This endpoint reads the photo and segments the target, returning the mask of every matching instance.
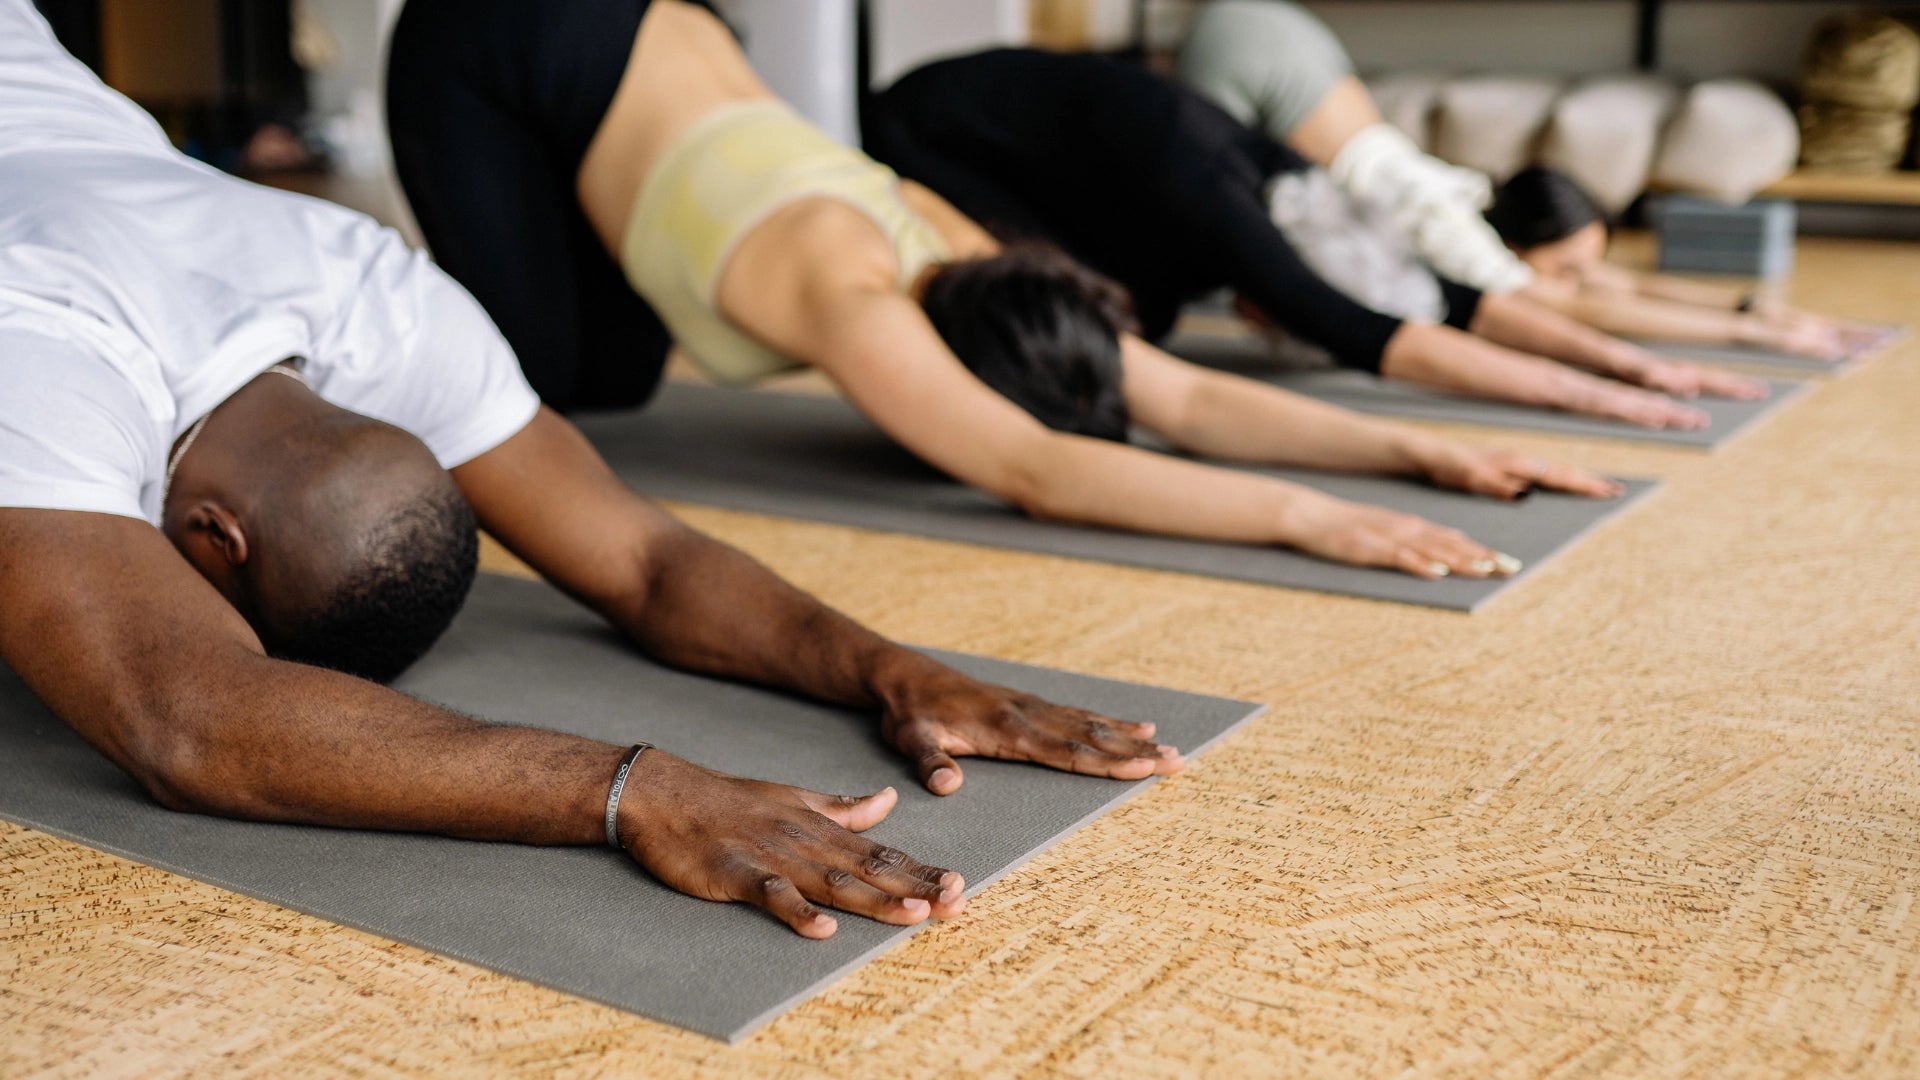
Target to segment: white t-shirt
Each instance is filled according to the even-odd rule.
[[[393,232],[341,207],[243,182],[177,154],[149,115],[104,85],[61,48],[29,0],[0,0],[0,506],[93,511],[158,521],[166,455],[186,428],[276,362],[297,355],[312,389],[332,404],[402,427],[422,440],[446,468],[461,464],[500,444],[528,424],[539,404],[509,347],[475,300]]]

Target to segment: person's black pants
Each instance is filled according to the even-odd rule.
[[[437,262],[479,300],[514,349],[532,386],[548,404],[562,411],[643,405],[657,387],[672,339],[656,314],[634,291],[585,218],[576,195],[577,170],[623,76],[648,0],[408,0],[393,35],[387,81],[389,131],[399,178]]]

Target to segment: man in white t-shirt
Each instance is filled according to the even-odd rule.
[[[662,661],[880,711],[883,732],[938,794],[960,786],[954,755],[986,754],[1129,779],[1179,768],[1178,754],[1150,743],[1151,727],[1106,720],[972,680],[873,634],[783,582],[743,554],[690,530],[622,486],[574,428],[538,403],[497,331],[467,294],[387,230],[341,208],[240,182],[177,155],[152,120],[63,52],[28,0],[0,0],[0,657],[62,718],[169,807],[232,816],[557,844],[613,840],[669,885],[701,896],[758,903],[806,936],[827,936],[837,925],[816,903],[902,924],[960,910],[961,879],[855,836],[889,812],[894,792],[844,798],[717,774],[657,749],[641,752],[547,731],[489,725],[435,708],[380,686],[425,651],[454,617],[476,572],[476,520],[558,586],[588,603]]]

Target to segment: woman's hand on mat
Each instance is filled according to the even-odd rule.
[[[951,795],[965,779],[955,757],[972,756],[1038,763],[1069,772],[1129,780],[1176,772],[1185,764],[1177,749],[1152,743],[1154,724],[1116,720],[976,680],[930,662],[927,670],[904,682],[901,690],[888,694],[881,730],[886,741],[913,762],[923,784],[934,794]]]
[[[1704,411],[1650,389],[1644,389],[1611,379],[1563,368],[1546,397],[1547,403],[1564,411],[1606,419],[1613,419],[1652,429],[1697,430],[1709,426],[1710,418]]]
[[[1598,474],[1515,451],[1481,449],[1444,439],[1435,439],[1419,445],[1413,452],[1419,470],[1437,486],[1510,500],[1523,499],[1539,488],[1601,498],[1617,497],[1626,491],[1622,484]]]
[[[1522,567],[1518,560],[1473,541],[1460,531],[1434,524],[1419,517],[1308,492],[1296,500],[1286,532],[1293,547],[1337,562],[1397,569],[1417,577],[1433,579],[1455,576],[1481,578],[1511,575]]]
[[[1756,312],[1753,318],[1752,344],[1797,356],[1829,362],[1837,362],[1845,359],[1853,345],[1844,327],[1837,323],[1820,317],[1783,308],[1777,313],[1762,315]]]
[[[1841,360],[1857,349],[1869,347],[1885,339],[1886,328],[1821,315],[1795,308],[1769,297],[1760,297],[1752,304],[1751,317],[1761,323],[1774,337],[1773,341],[1759,343],[1787,352],[1818,359]],[[1829,342],[1833,347],[1831,354],[1823,354]]]
[[[1681,361],[1666,359],[1637,346],[1621,342],[1616,344],[1616,356],[1610,372],[1618,379],[1653,390],[1687,399],[1704,395],[1737,400],[1757,400],[1767,396],[1769,389],[1764,381]]]
[[[826,938],[837,930],[837,921],[822,908],[833,908],[901,926],[958,914],[964,907],[962,876],[951,871],[923,865],[906,854],[855,835],[884,819],[898,800],[892,787],[866,796],[837,796],[715,772],[654,748],[638,757],[621,801],[618,833],[627,852],[663,883],[689,895],[721,902],[745,902],[763,908],[805,937]]]

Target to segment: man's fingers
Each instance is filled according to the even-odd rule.
[[[837,920],[822,911],[806,898],[789,878],[742,862],[733,883],[732,895],[735,900],[754,904],[778,918],[802,936],[818,939],[829,937],[837,930]]]
[[[1150,760],[1173,759],[1179,756],[1174,748],[1158,745],[1138,733],[1144,728],[1151,734],[1152,726],[1119,721],[1080,710],[1050,708],[1040,714],[1037,725],[1056,734],[1088,742],[1099,748],[1113,753]]]
[[[897,749],[914,763],[917,775],[927,789],[937,795],[948,795],[959,789],[964,780],[964,774],[955,760],[940,743],[939,729],[933,724],[914,719],[902,727],[897,738]]]
[[[864,796],[829,795],[794,788],[803,803],[813,810],[849,831],[860,832],[870,828],[885,818],[897,803],[898,794],[891,786],[876,793]]]
[[[1151,722],[1129,721],[1117,719],[1070,706],[1058,706],[1038,700],[1035,704],[1049,709],[1052,713],[1073,717],[1088,723],[1101,723],[1126,736],[1141,740],[1150,740],[1157,729],[1155,724]]]
[[[1069,772],[1119,779],[1141,779],[1160,771],[1171,771],[1178,767],[1176,760],[1162,757],[1157,753],[1150,758],[1106,750],[1082,739],[1031,728],[1016,739],[1013,750],[1021,758]]]
[[[853,868],[841,865],[814,865],[811,870],[806,891],[810,899],[837,909],[865,916],[881,922],[897,925],[912,925],[923,921],[933,913],[930,899],[910,894],[903,895],[881,889],[861,878]]]
[[[842,837],[837,849],[819,853],[823,861],[852,873],[871,886],[896,897],[921,899],[929,905],[933,915],[944,918],[958,913],[963,907],[964,878],[956,872],[920,863],[901,851],[860,838]]]

